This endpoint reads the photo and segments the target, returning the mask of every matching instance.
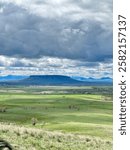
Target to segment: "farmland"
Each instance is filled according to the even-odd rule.
[[[28,149],[32,141],[34,150],[40,150],[44,149],[55,150],[59,149],[60,150],[77,150],[83,150],[93,150],[93,148],[99,150],[108,150],[112,149],[112,87],[88,87],[66,87],[14,87],[13,88],[7,87],[1,87],[0,90],[0,137],[9,140],[14,146],[16,143],[16,149],[20,149],[18,146],[21,145],[22,149]],[[35,126],[33,123],[35,119]],[[67,139],[70,137],[70,140]]]

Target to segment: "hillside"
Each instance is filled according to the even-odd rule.
[[[99,138],[96,138],[87,136],[72,134],[67,134],[59,132],[53,132],[42,130],[43,129],[28,128],[21,126],[17,126],[13,124],[8,125],[6,124],[1,124],[0,122],[0,137],[3,139],[5,139],[13,146],[14,150],[69,150],[67,149],[72,150],[105,150],[103,149],[111,150],[112,148],[112,142],[108,140],[103,140]]]

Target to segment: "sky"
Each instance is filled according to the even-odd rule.
[[[112,77],[112,63],[113,47],[112,43],[113,39],[112,18],[112,13],[113,8],[112,4],[112,0],[44,0],[0,0],[0,75],[27,75],[48,74],[76,76],[91,77],[99,78],[105,76]]]

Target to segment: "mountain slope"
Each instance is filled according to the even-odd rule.
[[[83,81],[88,82],[86,81],[91,82],[111,82],[112,84],[112,78],[106,77],[99,78],[95,78],[89,77],[89,78],[77,76],[72,76],[72,78],[79,81]]]
[[[0,76],[0,82],[11,81],[21,80],[27,78],[28,76],[14,75],[10,75],[6,76]]]
[[[74,79],[68,76],[58,75],[33,75],[21,80],[4,82],[0,82],[0,85],[24,85],[29,86],[27,85],[32,85],[36,86],[34,85],[40,86],[44,85],[45,86],[80,86],[91,85],[89,86],[98,85],[112,85],[112,82],[108,82],[107,80],[97,81],[95,80],[81,81]]]
[[[84,82],[75,80],[70,77],[66,76],[58,75],[33,75],[28,78],[20,81],[19,82],[19,83],[24,84],[39,85],[52,85],[50,86],[55,85],[84,85]]]

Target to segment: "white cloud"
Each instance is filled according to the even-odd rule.
[[[94,77],[100,77],[107,76],[112,77],[112,64],[111,62],[101,63],[94,63],[79,61],[68,59],[63,59],[55,58],[45,57],[38,59],[22,59],[12,58],[0,56],[0,71],[1,69],[0,75],[16,74],[18,75],[20,74],[25,75],[44,74],[54,74],[75,76]]]

